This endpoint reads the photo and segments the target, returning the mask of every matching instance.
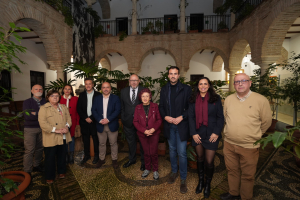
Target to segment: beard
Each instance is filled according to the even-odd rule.
[[[43,93],[39,92],[37,92],[33,94],[35,95],[33,96],[41,97]]]

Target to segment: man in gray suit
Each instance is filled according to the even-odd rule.
[[[121,118],[123,125],[123,129],[128,143],[129,149],[129,161],[122,166],[126,168],[136,163],[136,158],[137,138],[136,129],[133,124],[133,117],[136,105],[140,104],[141,102],[138,97],[139,92],[145,88],[141,86],[139,86],[140,81],[138,76],[134,74],[130,76],[129,81],[129,87],[127,87],[121,90]],[[141,143],[140,145],[141,159],[141,171],[145,170],[144,158],[144,154]]]

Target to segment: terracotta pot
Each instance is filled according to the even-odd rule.
[[[198,30],[189,30],[188,33],[198,33]]]
[[[218,32],[228,32],[230,30],[228,29],[219,29]]]
[[[162,143],[158,143],[158,155],[162,155],[163,157],[166,153],[166,143],[164,142]]]
[[[189,159],[188,164],[189,162],[189,167],[193,169],[197,169],[197,162],[195,161],[190,161]]]
[[[279,121],[275,119],[272,119],[272,124],[271,125],[266,132],[275,132],[276,123]]]
[[[204,33],[212,33],[214,31],[211,29],[205,29],[201,31]]]
[[[92,136],[90,136],[90,156],[93,157],[94,157],[95,153],[94,155],[94,145]]]
[[[166,31],[163,33],[168,34],[173,34],[175,32],[173,31]]]
[[[28,173],[21,171],[10,171],[6,172],[2,172],[0,175],[4,177],[5,178],[11,179],[15,182],[17,182],[21,183],[18,187],[18,189],[15,189],[15,193],[12,191],[8,193],[2,197],[2,200],[25,200],[25,189],[29,186],[31,179],[30,175]]]

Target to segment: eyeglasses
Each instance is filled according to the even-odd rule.
[[[236,85],[240,85],[241,84],[239,83],[244,84],[249,81],[251,80],[241,80],[239,81],[234,81],[235,86]]]
[[[138,82],[140,80],[128,80],[131,82]]]
[[[59,95],[50,95],[50,97],[55,98],[59,98]]]

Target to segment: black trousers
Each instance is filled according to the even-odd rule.
[[[96,125],[92,123],[90,124],[85,124],[83,128],[81,125],[82,141],[83,139],[84,149],[84,155],[86,156],[90,156],[90,135],[91,135],[93,140],[94,148],[95,157],[99,157],[99,142],[97,134]]]
[[[137,135],[137,131],[135,127],[133,126],[129,128],[125,126],[123,126],[123,129],[128,143],[129,149],[129,161],[134,162],[136,161],[136,157],[137,141],[138,136]],[[140,145],[141,160],[141,164],[145,164],[144,159],[144,152],[141,144],[139,141]]]
[[[67,144],[65,139],[63,142],[63,145],[58,145],[51,147],[44,147],[45,159],[45,174],[46,180],[54,180],[56,176],[56,167],[57,169],[57,173],[60,174],[65,174],[66,172],[66,155],[67,153],[66,148]]]

